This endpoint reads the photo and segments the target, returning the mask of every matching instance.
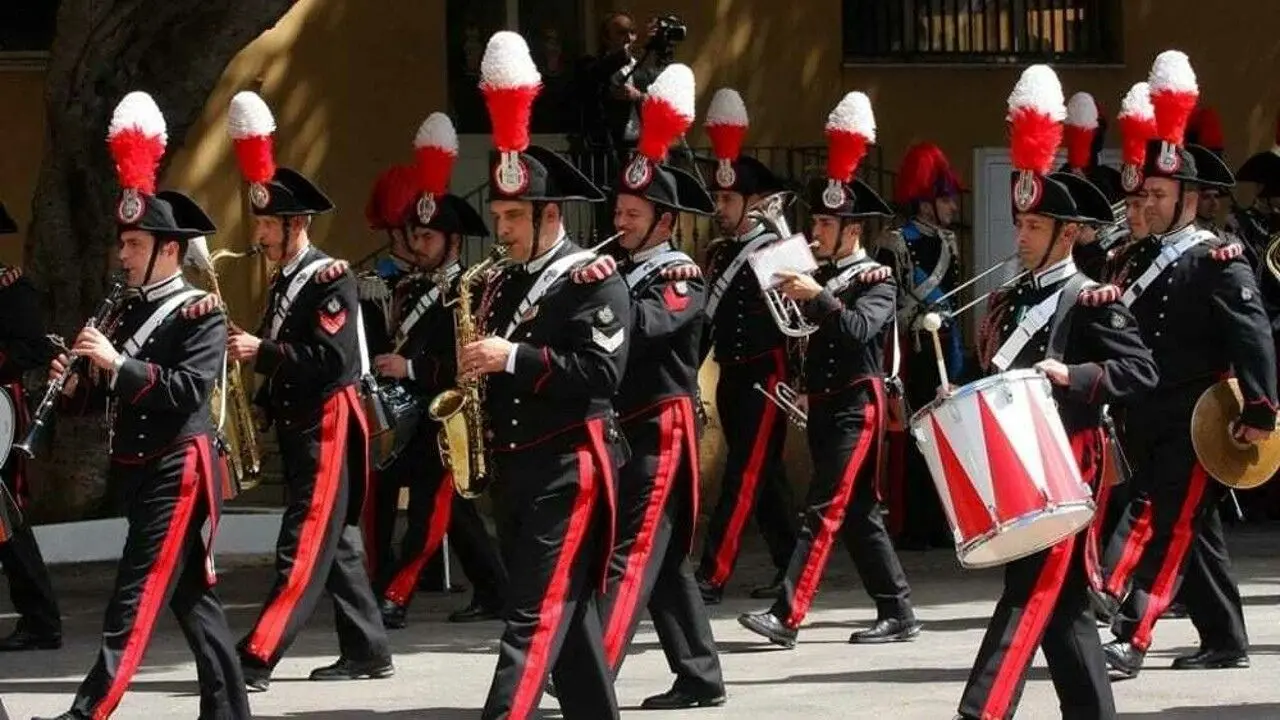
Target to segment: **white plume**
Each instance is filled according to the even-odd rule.
[[[509,31],[498,31],[489,40],[481,64],[481,85],[493,88],[512,88],[533,86],[541,83],[541,76],[532,59],[525,39],[517,33]]]
[[[749,126],[749,118],[744,101],[737,91],[729,88],[722,88],[717,90],[712,99],[705,118],[704,125],[726,125]]]
[[[650,97],[662,99],[672,106],[680,116],[692,119],[696,112],[695,100],[696,92],[695,78],[692,70],[685,64],[673,63],[661,72],[650,86],[647,92]]]
[[[851,132],[864,137],[868,143],[874,143],[876,138],[876,124],[870,100],[867,95],[861,92],[854,91],[847,94],[829,114],[826,129]]]
[[[1153,63],[1148,80],[1151,93],[1168,92],[1183,94],[1198,94],[1199,90],[1195,73],[1186,54],[1176,50],[1168,50],[1159,54]]]
[[[128,129],[135,129],[149,137],[160,137],[162,143],[167,143],[167,126],[163,115],[152,97],[145,92],[134,91],[127,94],[115,107],[108,131],[108,137],[111,138]]]
[[[1125,95],[1122,100],[1118,117],[1134,117],[1142,119],[1154,119],[1154,108],[1150,98],[1150,88],[1148,83],[1140,82],[1134,84]]]
[[[1066,116],[1064,93],[1060,82],[1055,72],[1047,65],[1040,64],[1031,66],[1024,70],[1008,99],[1009,119],[1016,109],[1030,109],[1047,115],[1054,121],[1063,121]]]
[[[233,141],[253,137],[262,137],[271,135],[277,129],[274,117],[267,103],[256,93],[249,91],[241,91],[232,98],[228,116],[228,132]]]
[[[1077,92],[1070,99],[1067,106],[1067,116],[1066,123],[1071,126],[1088,129],[1096,129],[1099,125],[1099,111],[1094,97],[1086,92]]]
[[[440,112],[433,112],[421,124],[415,136],[414,143],[415,148],[430,147],[440,148],[454,155],[458,154],[458,139],[454,125],[447,114]]]

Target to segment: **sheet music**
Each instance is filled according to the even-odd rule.
[[[810,274],[817,269],[817,263],[809,247],[808,241],[804,235],[796,234],[783,241],[771,243],[753,253],[749,258],[749,262],[761,288],[770,289],[778,285],[782,279],[778,274],[781,270],[804,274]]]

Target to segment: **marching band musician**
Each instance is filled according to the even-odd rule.
[[[0,567],[8,581],[10,598],[18,617],[17,624],[9,634],[0,639],[0,652],[61,648],[61,615],[45,563],[30,525],[6,514],[0,517]],[[27,429],[29,414],[22,378],[28,370],[46,366],[54,351],[42,329],[39,293],[19,267],[0,264],[0,385],[9,395],[14,411],[14,437],[21,438]],[[26,458],[11,449],[0,473],[0,480],[11,497],[0,499],[5,504],[12,500],[20,512],[27,501]],[[18,233],[18,226],[0,203],[0,236]]]
[[[918,324],[926,309],[959,284],[963,269],[954,227],[960,216],[960,196],[963,189],[944,152],[933,142],[920,142],[907,149],[899,168],[894,187],[894,201],[909,218],[903,226],[883,235],[874,259],[892,268],[898,281],[899,347],[905,361],[900,371],[908,407],[922,408],[935,398],[936,365],[930,344]],[[939,499],[923,456],[904,428],[890,431],[888,446],[889,459],[886,487],[890,518],[900,548],[922,550],[932,547],[952,547],[952,542]],[[959,376],[964,366],[960,327],[948,320],[940,331],[950,375]]]
[[[70,351],[90,362],[89,376],[71,375],[62,389],[74,406],[88,407],[106,398],[110,423],[109,487],[119,490],[129,525],[113,591],[105,613],[101,644],[94,665],[79,688],[73,705],[59,720],[107,718],[115,711],[143,658],[162,607],[167,605],[176,617],[195,657],[200,691],[200,717],[246,719],[252,716],[221,601],[215,593],[211,552],[229,471],[215,447],[210,401],[213,388],[225,361],[226,321],[216,298],[186,284],[180,268],[189,239],[214,233],[213,222],[193,200],[177,191],[155,191],[155,175],[164,151],[166,136],[164,118],[149,95],[134,91],[115,108],[108,139],[123,191],[117,210],[117,256],[125,276],[127,296],[99,326],[83,328]],[[68,372],[68,355],[60,353],[50,365],[50,382]],[[210,530],[207,542],[201,534],[207,520]]]
[[[629,299],[622,279],[612,275],[595,284],[571,283],[567,273],[595,256],[567,239],[563,209],[568,202],[600,202],[604,196],[580,171],[557,153],[529,144],[528,119],[541,79],[522,36],[505,30],[490,37],[481,66],[481,83],[493,126],[498,159],[491,176],[489,207],[498,240],[510,263],[487,282],[476,307],[481,338],[464,345],[460,354],[459,381],[484,381],[484,411],[494,479],[492,490],[500,545],[509,576],[498,660],[482,718],[522,720],[533,715],[552,671],[565,718],[617,719],[618,707],[604,653],[597,596],[612,538],[615,468],[626,452],[611,404],[619,388],[628,348],[630,317]]]
[[[1073,94],[1067,104],[1067,114],[1064,129],[1064,142],[1067,152],[1067,162],[1059,172],[1069,172],[1086,179],[1105,196],[1113,206],[1123,202],[1124,196],[1121,187],[1119,171],[1109,166],[1101,164],[1099,156],[1105,143],[1107,126],[1106,119],[1101,116],[1095,98],[1086,91]],[[1099,227],[1089,224],[1078,225],[1077,236],[1072,246],[1073,261],[1086,276],[1099,280],[1110,253],[1118,250],[1127,236],[1127,228],[1112,225]]]
[[[1115,220],[1110,204],[1101,191],[1078,173],[1049,173],[1062,133],[1063,108],[1061,85],[1051,69],[1042,65],[1026,69],[1010,98],[1013,215],[1019,261],[1027,274],[1014,287],[993,294],[979,346],[981,366],[989,373],[1036,367],[1050,379],[1059,413],[1085,482],[1095,488],[1100,485],[1103,465],[1102,405],[1154,389],[1157,380],[1155,364],[1126,306],[1116,302],[1086,305],[1077,301],[1093,284],[1077,269],[1071,254],[1083,223],[1107,223]],[[1037,645],[1044,651],[1063,715],[1068,720],[1103,720],[1117,715],[1088,595],[1086,533],[1079,533],[1045,550],[1005,565],[1004,588],[988,626],[959,706],[959,718],[998,720],[1014,716]]]
[[[619,470],[616,529],[603,608],[605,657],[613,674],[618,674],[639,623],[641,609],[647,606],[669,667],[677,677],[671,689],[642,701],[645,709],[674,709],[723,705],[726,692],[709,618],[688,558],[698,517],[699,473],[698,431],[694,404],[697,398],[701,335],[704,325],[705,285],[692,259],[677,248],[673,234],[680,212],[712,216],[716,204],[698,180],[683,170],[663,164],[668,148],[688,127],[694,116],[695,82],[690,68],[672,63],[653,82],[642,107],[638,152],[617,178],[614,220],[624,258],[618,268],[631,294],[630,346],[623,384],[614,401],[632,456]],[[605,273],[613,271],[611,256],[602,256]]]
[[[387,227],[392,236],[392,250],[408,260],[417,273],[404,276],[394,289],[393,321],[399,341],[372,358],[377,375],[399,381],[415,395],[424,410],[436,394],[454,385],[456,370],[453,311],[445,304],[444,288],[453,288],[462,270],[459,255],[464,236],[483,237],[489,234],[482,218],[465,200],[447,192],[458,141],[451,120],[442,113],[433,113],[422,125],[415,140],[417,163],[406,175],[392,174],[382,187]],[[470,605],[449,615],[452,622],[494,619],[501,607],[504,570],[475,504],[457,495],[442,463],[436,442],[439,425],[421,420],[404,451],[377,478],[377,530],[382,568],[377,582],[384,625],[389,628],[404,628],[407,609],[427,561],[439,553],[446,530],[450,530],[450,547],[458,550],[465,571],[475,584],[475,594]],[[391,533],[402,485],[410,488],[408,522],[398,563],[390,560]]]
[[[234,96],[228,121],[254,214],[254,237],[267,259],[276,264],[263,321],[256,335],[233,327],[227,344],[232,359],[253,362],[255,371],[266,378],[254,401],[276,431],[288,497],[276,550],[276,576],[260,614],[238,647],[248,688],[259,692],[269,689],[271,673],[327,590],[333,599],[340,654],[336,663],[312,671],[311,680],[389,677],[395,673],[386,635],[358,544],[358,527],[368,494],[368,456],[366,418],[355,387],[361,370],[356,281],[349,273],[330,283],[313,282],[316,273],[334,261],[310,243],[309,230],[312,216],[333,210],[333,204],[311,181],[290,168],[275,166],[270,141],[275,125],[269,109],[260,97],[247,91]]]
[[[1277,122],[1277,133],[1273,147],[1250,156],[1240,167],[1236,173],[1236,181],[1254,185],[1254,200],[1248,207],[1234,207],[1226,222],[1226,227],[1244,241],[1249,251],[1250,261],[1261,275],[1266,266],[1263,256],[1273,234],[1280,230],[1280,151],[1280,118]]]
[[[1119,285],[1160,368],[1160,386],[1148,397],[1125,408],[1125,449],[1136,472],[1131,481],[1133,496],[1106,551],[1107,592],[1123,604],[1113,628],[1117,639],[1104,646],[1110,668],[1124,678],[1139,673],[1156,624],[1186,575],[1191,576],[1182,597],[1202,639],[1200,651],[1174,660],[1175,670],[1248,666],[1247,641],[1238,588],[1232,579],[1217,506],[1224,488],[1211,480],[1195,454],[1190,435],[1192,410],[1203,392],[1230,371],[1238,378],[1244,409],[1231,431],[1238,442],[1257,443],[1273,431],[1276,413],[1276,374],[1274,345],[1253,274],[1243,257],[1224,259],[1214,254],[1214,235],[1194,227],[1200,185],[1231,186],[1231,172],[1211,151],[1182,145],[1185,126],[1198,93],[1195,75],[1185,54],[1169,50],[1156,58],[1148,85],[1160,136],[1148,142],[1140,173],[1130,166],[1124,176],[1127,191],[1141,186],[1147,200],[1144,209],[1152,233],[1131,253]]]
[[[739,621],[744,627],[785,648],[794,647],[798,631],[817,592],[837,531],[841,530],[864,587],[876,603],[877,619],[873,627],[851,634],[850,643],[882,643],[913,640],[921,631],[910,602],[910,590],[884,522],[878,484],[887,408],[883,369],[885,342],[892,332],[897,292],[889,269],[871,259],[862,245],[863,220],[893,212],[867,184],[853,176],[870,143],[875,141],[875,123],[869,99],[861,92],[847,94],[830,114],[826,128],[829,147],[826,178],[811,183],[805,197],[813,215],[813,236],[822,265],[814,277],[792,272],[779,287],[782,293],[802,304],[803,313],[819,328],[810,336],[799,391],[808,399],[807,433],[814,470],[799,534],[779,596],[769,610],[741,615]]]
[[[752,598],[776,598],[795,540],[791,514],[791,490],[785,476],[783,453],[788,425],[775,406],[752,388],[757,384],[770,389],[788,376],[787,340],[772,317],[763,292],[746,259],[756,250],[780,239],[748,214],[764,197],[785,189],[781,180],[759,160],[739,154],[749,120],[739,93],[728,88],[716,91],[704,122],[718,161],[714,177],[715,218],[722,235],[707,249],[707,276],[710,287],[705,305],[709,326],[703,334],[702,358],[713,348],[720,371],[715,401],[724,433],[726,458],[719,498],[710,515],[697,576],[704,599],[709,605],[720,601],[739,554],[741,535],[752,511],[775,568],[775,576],[768,585],[752,589]]]

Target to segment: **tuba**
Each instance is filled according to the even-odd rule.
[[[428,406],[428,416],[441,423],[437,441],[442,461],[451,474],[455,490],[463,498],[472,499],[482,494],[492,480],[485,441],[486,423],[483,406],[485,381],[482,377],[468,380],[435,396]],[[486,273],[497,268],[504,260],[507,250],[502,244],[495,244],[487,258],[464,271],[460,277],[457,295],[444,303],[453,308],[456,345],[459,353],[467,344],[482,338],[484,331],[478,324],[479,320],[471,305],[471,285]]]
[[[261,471],[261,455],[249,397],[245,390],[239,361],[228,361],[224,368],[224,376],[215,387],[213,409],[219,444],[223,446],[237,492],[253,488],[259,482]],[[208,277],[211,293],[222,299],[215,263],[225,258],[237,259],[256,256],[262,251],[262,246],[254,244],[246,253],[222,249],[209,253],[205,238],[194,238],[189,243],[186,261],[199,269]]]
[[[774,288],[762,288],[768,309],[779,329],[784,335],[794,338],[807,337],[817,330],[818,326],[808,322],[797,302],[785,296]],[[790,191],[780,191],[765,197],[747,213],[747,217],[754,219],[763,224],[767,230],[779,238],[774,243],[793,242],[803,242],[807,248],[808,244],[804,237],[791,231],[784,215],[784,211],[791,196]]]
[[[1264,257],[1267,268],[1274,278],[1280,281],[1280,232],[1270,236],[1267,247],[1265,248]]]

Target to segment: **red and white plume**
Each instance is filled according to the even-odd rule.
[[[704,121],[704,126],[713,146],[713,152],[720,161],[734,162],[738,157],[749,126],[749,117],[743,99],[737,91],[729,88],[720,88],[713,96]]]
[[[863,92],[849,92],[830,113],[824,130],[828,145],[827,175],[830,180],[841,183],[847,183],[852,179],[869,146],[876,141],[876,124],[870,100]]]
[[[421,192],[437,195],[443,195],[448,191],[452,170],[458,154],[458,138],[453,124],[448,115],[440,112],[434,112],[420,125],[414,140],[416,169],[418,185]]]
[[[650,86],[641,108],[641,126],[638,141],[638,151],[656,164],[664,159],[671,144],[687,131],[695,116],[695,80],[692,70],[686,65],[675,63],[663,70]]]
[[[1029,67],[1024,71],[1008,99],[1008,112],[1007,119],[1010,124],[1011,142],[1010,153],[1013,169],[1043,175],[1051,171],[1056,153],[1063,136],[1063,124],[1066,114],[1063,90],[1057,75],[1049,66],[1041,64]]]
[[[1092,164],[1094,138],[1099,126],[1099,109],[1093,96],[1086,92],[1077,92],[1068,100],[1066,121],[1064,132],[1069,167],[1075,170],[1084,171]]]
[[[1181,51],[1169,50],[1158,55],[1151,69],[1148,80],[1151,102],[1154,108],[1158,138],[1172,145],[1182,146],[1188,121],[1197,103],[1199,92],[1196,76],[1187,55]]]
[[[158,169],[167,145],[167,126],[162,113],[152,97],[144,92],[134,91],[126,95],[115,108],[109,126],[107,139],[110,153],[113,158],[119,183],[123,190],[150,195],[155,194]]]
[[[499,31],[489,39],[481,64],[479,86],[484,96],[492,126],[494,147],[504,153],[524,151],[528,146],[532,105],[542,88],[542,81],[524,38],[515,32]]]
[[[227,122],[228,133],[234,144],[234,148],[241,174],[247,183],[261,185],[270,181],[275,174],[276,168],[273,152],[273,134],[276,129],[276,123],[270,108],[260,96],[250,91],[241,91],[234,96],[231,102]]]
[[[1147,142],[1156,136],[1156,120],[1148,83],[1140,82],[1133,85],[1123,98],[1117,119],[1122,141],[1122,163],[1127,166],[1134,166],[1140,168],[1144,165]]]

